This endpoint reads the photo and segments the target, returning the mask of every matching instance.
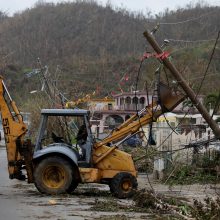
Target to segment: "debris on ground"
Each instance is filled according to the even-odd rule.
[[[220,219],[220,197],[212,198],[207,197],[202,201],[194,200],[193,204],[186,200],[182,198],[176,197],[171,197],[160,194],[155,194],[154,192],[145,190],[139,190],[134,197],[135,205],[143,210],[150,212],[156,213],[165,214],[169,214],[174,217],[178,217],[178,219],[183,219],[210,220],[210,219],[215,220]]]
[[[185,201],[184,201],[179,198],[171,197],[160,194],[155,194],[155,192],[148,190],[142,189],[144,190],[141,190],[137,191],[133,199],[134,199],[136,207],[140,208],[143,212],[144,209],[147,212],[165,214],[180,218],[181,219],[190,219],[190,204]]]
[[[116,215],[112,216],[102,216],[98,218],[94,218],[97,220],[129,220],[130,218],[125,215]]]
[[[155,195],[152,191],[140,190],[136,192],[136,193],[132,200],[120,200],[113,198],[103,199],[99,198],[95,200],[91,209],[92,210],[102,212],[108,211],[109,212],[114,212],[133,213],[131,212],[140,213],[148,213],[156,217],[151,219],[157,219],[163,215],[163,219],[189,219],[190,215],[190,206],[187,202],[180,199],[181,198],[176,198],[160,195],[159,194]],[[111,219],[116,219],[115,217]]]
[[[194,200],[194,202],[193,207],[191,211],[192,215],[195,219],[202,220],[210,220],[208,219],[216,220],[220,219],[220,197],[215,198],[211,198],[207,197],[208,198],[204,199],[204,202],[198,201],[199,200]]]
[[[53,199],[51,199],[47,202],[51,205],[56,205],[57,203],[57,201]]]
[[[105,210],[112,212],[117,212],[121,210],[124,210],[128,207],[120,205],[119,205],[116,199],[112,198],[111,199],[105,200],[103,200],[95,199],[95,201],[93,205],[92,210],[97,211],[107,211]]]

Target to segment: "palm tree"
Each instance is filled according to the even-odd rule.
[[[211,93],[205,97],[205,103],[204,101],[205,106],[208,110],[213,109],[215,114],[218,111],[219,107],[220,92],[219,94],[213,93]]]

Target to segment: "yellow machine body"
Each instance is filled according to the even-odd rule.
[[[3,79],[0,76],[0,107],[2,122],[5,139],[7,153],[8,165],[9,176],[10,178],[14,178],[15,176],[19,175],[19,168],[18,163],[23,159],[21,155],[17,146],[18,137],[21,143],[22,142],[24,141],[24,136],[27,132],[27,128],[18,109],[17,108],[15,103],[11,98],[5,86]]]
[[[114,147],[108,147],[104,145],[103,145],[97,149],[94,150],[93,155],[93,160],[94,168],[79,168],[82,182],[90,182],[90,183],[94,182],[98,183],[102,180],[106,179],[110,179],[114,177],[117,173],[123,172],[127,172],[132,174],[133,176],[137,177],[137,172],[132,158],[130,154],[124,152],[119,150]],[[103,155],[106,155],[102,158],[104,159],[99,160]]]

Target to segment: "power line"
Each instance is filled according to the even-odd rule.
[[[216,48],[220,35],[220,31],[218,31],[217,37],[213,48],[212,51],[211,55],[209,59],[209,61],[205,71],[203,75],[203,78],[202,79],[196,95],[197,96],[200,91],[205,79],[209,69],[211,63],[214,56],[214,55]]]
[[[203,78],[203,76],[197,76],[199,77],[194,77],[187,79],[187,81],[199,79]],[[209,74],[205,77],[215,76],[216,75],[220,75],[220,73],[212,73],[210,74]],[[176,81],[177,83],[181,81]]]
[[[201,15],[198,17],[196,17],[182,21],[176,22],[172,22],[168,23],[170,22],[164,22],[158,24],[160,25],[174,25],[186,23],[197,20],[201,18],[206,17],[206,16],[215,14],[214,11],[212,11]],[[215,12],[217,12],[216,10]]]
[[[217,39],[207,39],[195,40],[191,40],[177,39],[167,39],[172,42],[176,42],[191,43],[208,42],[214,41]]]

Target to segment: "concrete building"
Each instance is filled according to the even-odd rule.
[[[89,109],[92,113],[92,121],[91,119],[93,133],[97,133],[102,134],[116,127],[122,123],[126,120],[132,115],[136,113],[136,111],[142,109],[154,100],[151,93],[147,97],[146,91],[134,91],[132,92],[124,92],[113,96],[113,99],[97,99],[91,100],[88,104]],[[182,115],[183,117],[184,112],[188,111],[189,106],[185,105],[189,102],[183,102],[176,107],[173,112],[180,115],[180,119]],[[203,97],[201,95],[199,98],[201,102]],[[192,109],[193,113],[198,113],[193,109]],[[191,120],[196,120],[195,118]],[[188,119],[183,119],[186,120]]]
[[[97,133],[97,129],[99,134],[102,134],[116,127],[123,122],[128,119],[131,115],[135,114],[137,110],[139,110],[143,108],[147,105],[148,101],[148,99],[150,103],[152,99],[152,95],[148,96],[147,98],[146,92],[142,92],[139,91],[135,92],[127,92],[119,94],[113,96],[113,99],[99,99],[91,100],[88,104],[89,109],[92,113],[92,121],[91,119],[92,126],[92,130]]]

